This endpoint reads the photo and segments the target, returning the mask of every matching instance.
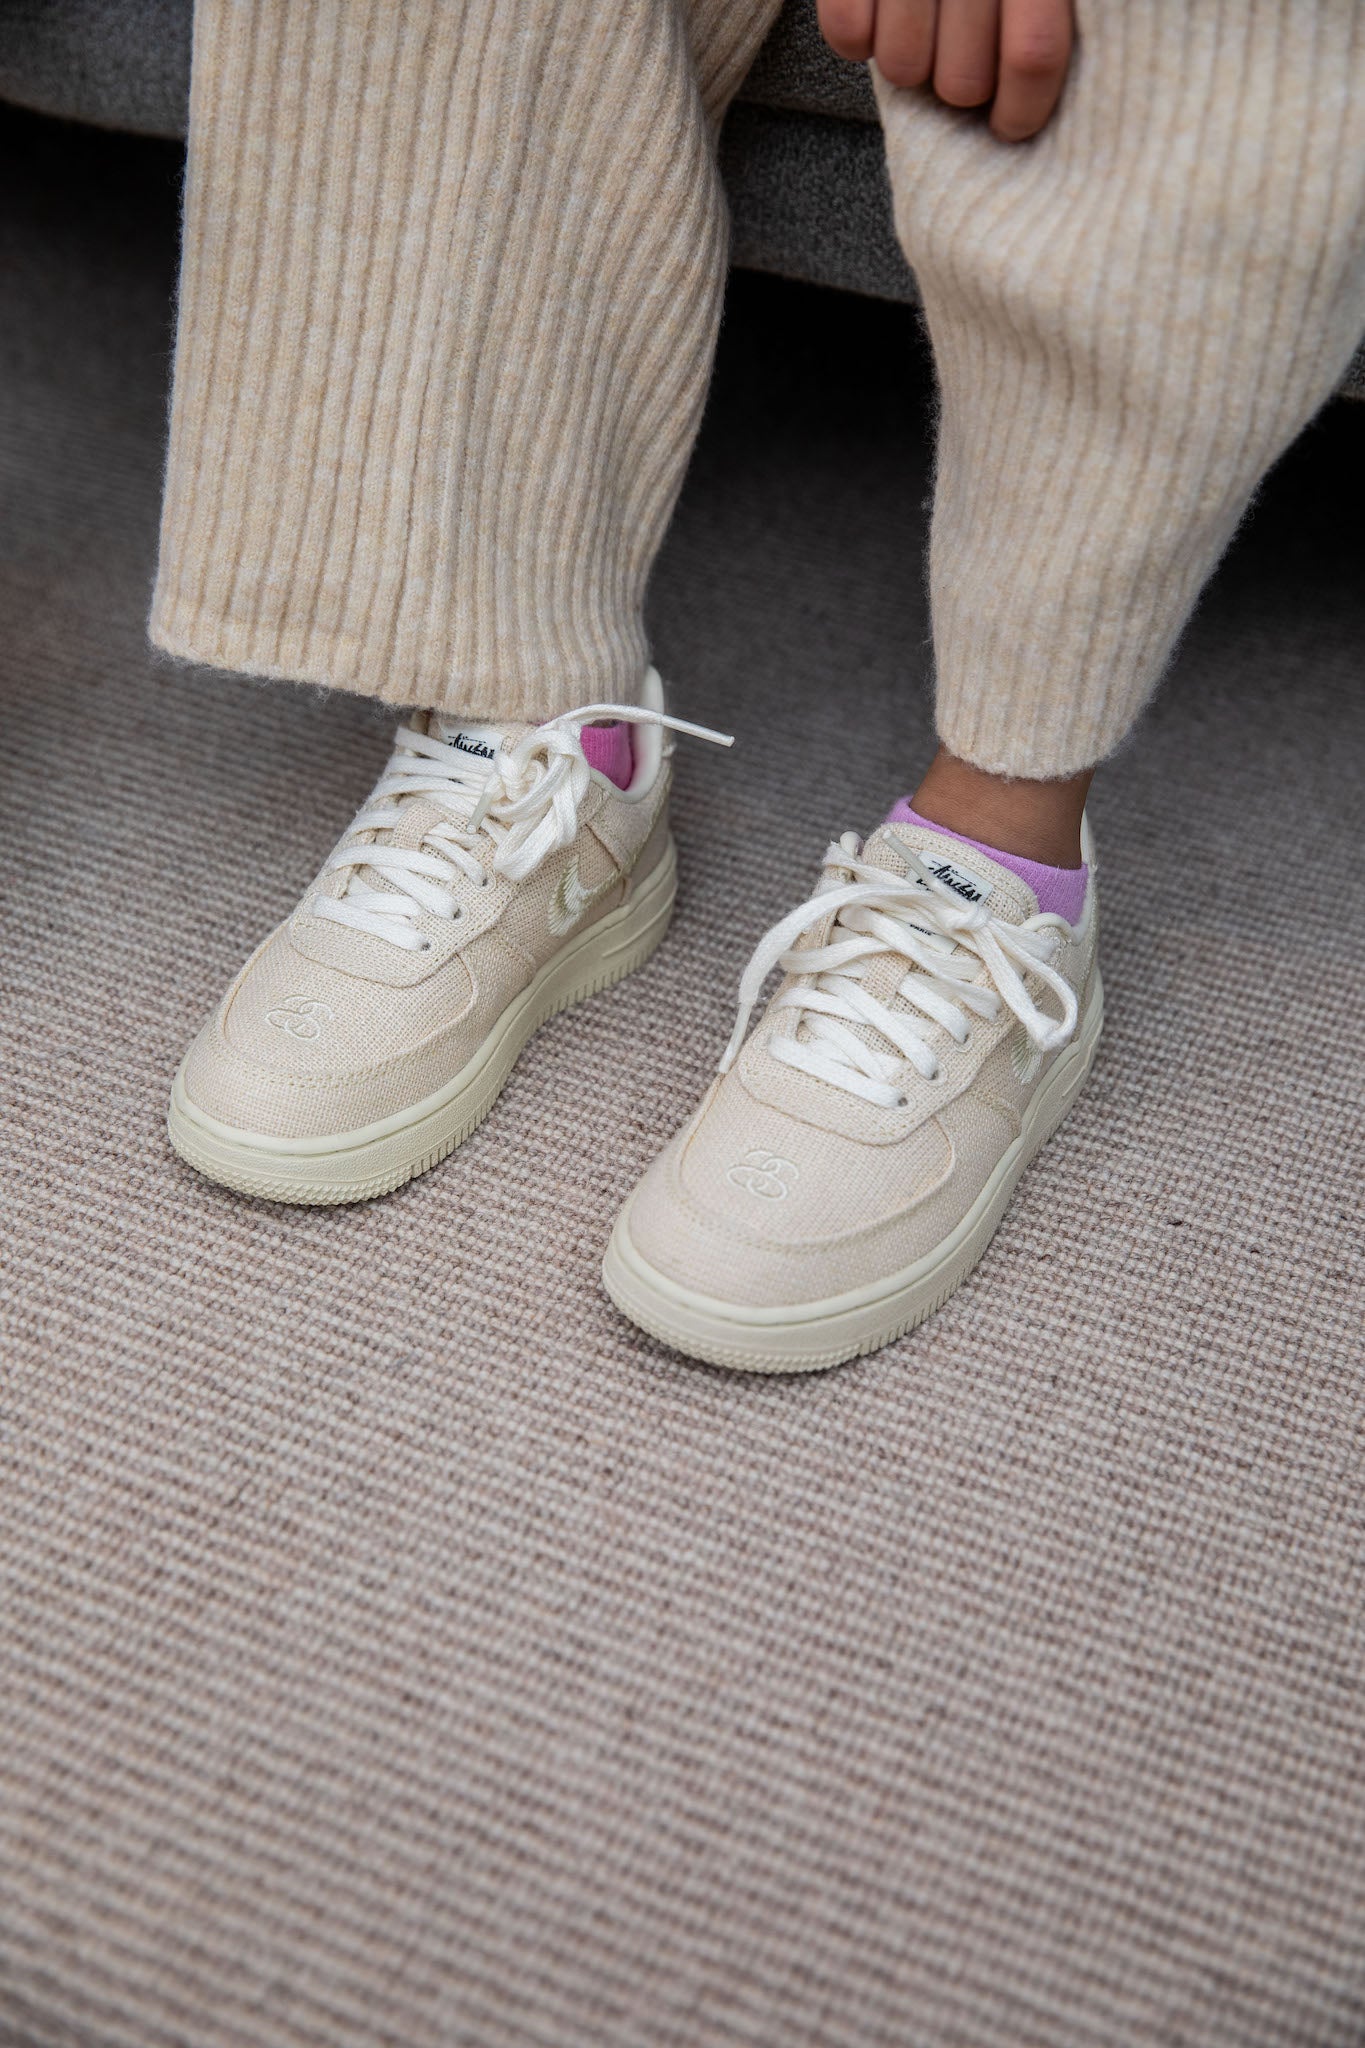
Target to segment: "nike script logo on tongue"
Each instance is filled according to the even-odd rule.
[[[504,732],[491,726],[467,723],[437,715],[433,718],[431,728],[432,736],[443,741],[462,753],[491,765],[504,740]]]
[[[953,860],[940,844],[915,844],[902,837],[894,818],[880,829],[900,853],[912,854],[928,873],[966,907],[984,903],[994,892],[995,885],[964,863]],[[951,954],[957,950],[955,941],[916,919],[912,910],[906,909],[907,920],[922,937],[931,950]],[[872,858],[876,859],[876,834],[868,843]]]
[[[976,874],[958,865],[934,849],[918,849],[918,857],[929,872],[966,902],[979,903],[986,901],[993,892],[991,884]]]

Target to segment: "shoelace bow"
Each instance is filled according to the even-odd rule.
[[[931,1081],[938,1076],[939,1061],[919,1019],[877,1000],[861,984],[868,962],[891,953],[905,959],[908,970],[895,991],[919,1016],[943,1027],[958,1045],[968,1042],[969,1014],[993,1022],[1004,1005],[1015,1015],[1038,1054],[1054,1050],[1071,1040],[1079,1016],[1076,992],[1051,962],[1061,940],[1057,928],[1024,929],[961,901],[906,848],[910,869],[904,879],[861,860],[858,838],[850,833],[827,849],[824,876],[814,895],[771,929],[760,943],[741,977],[737,1023],[720,1066],[725,1073],[739,1054],[755,1004],[773,967],[801,979],[774,999],[773,1010],[794,1012],[789,1033],[770,1039],[767,1049],[773,1057],[886,1108],[904,1107],[905,1098],[896,1081],[905,1061]],[[1025,988],[1024,974],[1038,977],[1060,999],[1063,1014],[1055,1019],[1038,1007]],[[797,939],[834,914],[828,944],[795,950]],[[851,1026],[872,1026],[894,1053],[868,1043]],[[986,983],[968,978],[977,962],[985,968]],[[966,971],[951,958],[955,947],[969,957]]]
[[[593,775],[579,742],[582,726],[600,718],[653,726],[731,746],[731,737],[647,707],[595,703],[564,714],[528,732],[485,764],[407,725],[397,728],[393,753],[375,789],[322,871],[349,875],[339,896],[315,895],[310,908],[321,918],[378,935],[404,950],[426,950],[430,944],[416,927],[424,914],[452,920],[461,913],[453,882],[459,873],[480,888],[489,885],[489,867],[480,856],[480,838],[495,842],[492,870],[514,882],[526,879],[553,851],[572,844]],[[427,828],[416,847],[399,847],[383,838],[402,823],[402,806],[410,798],[425,798],[449,815]],[[388,887],[377,888],[359,879],[362,868],[381,875]]]

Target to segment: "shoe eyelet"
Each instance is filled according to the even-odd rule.
[[[417,950],[425,953],[433,950],[433,944],[432,940],[428,938],[421,941]]]
[[[907,1094],[903,1093],[896,1098],[895,1107],[899,1110],[905,1110],[909,1108],[910,1104],[910,1099]]]

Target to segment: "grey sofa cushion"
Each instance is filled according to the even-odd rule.
[[[115,128],[170,137],[183,136],[186,127],[191,44],[192,0],[0,0],[0,97],[35,110]]]
[[[779,111],[759,104],[738,103],[732,108],[722,135],[721,162],[732,215],[732,261],[740,267],[771,272],[886,299],[916,301],[914,277],[896,238],[880,126],[815,114]]]
[[[870,124],[879,122],[875,99],[866,66],[839,59],[826,44],[819,29],[816,0],[788,0],[741,89],[740,100],[792,112],[829,115]]]

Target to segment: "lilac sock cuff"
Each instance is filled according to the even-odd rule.
[[[1034,892],[1041,912],[1057,914],[1074,926],[1083,912],[1088,878],[1088,865],[1072,868],[1048,866],[1001,850],[944,827],[918,814],[905,796],[894,805],[885,822],[906,824],[926,829],[974,848],[1020,877]]]
[[[634,764],[630,725],[625,721],[619,720],[609,724],[587,725],[582,728],[580,736],[583,754],[590,766],[604,774],[621,789],[627,789],[634,777]]]

